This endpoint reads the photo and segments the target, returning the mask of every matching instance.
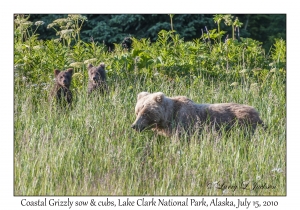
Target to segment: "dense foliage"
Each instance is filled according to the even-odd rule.
[[[152,41],[157,40],[157,33],[162,30],[176,30],[179,35],[186,41],[190,41],[194,39],[202,36],[202,30],[204,30],[205,26],[210,30],[216,27],[213,18],[213,14],[177,14],[173,15],[165,14],[86,14],[87,21],[83,24],[82,31],[82,39],[87,42],[89,42],[91,37],[97,42],[101,43],[104,42],[110,46],[114,43],[120,43],[125,37],[130,35],[136,37],[137,39],[144,38],[148,38]],[[242,23],[244,23],[240,29],[240,36],[250,38],[262,42],[264,49],[269,50],[273,44],[275,38],[286,40],[286,14],[235,14],[233,16],[238,18]],[[56,37],[54,31],[47,29],[47,25],[53,22],[54,20],[67,17],[67,15],[59,14],[31,14],[29,20],[33,22],[40,21],[44,21],[45,25],[39,28],[37,33],[40,34],[39,38],[44,40],[54,38]],[[222,22],[220,26],[222,30],[229,31],[231,27]],[[171,18],[172,20],[172,27],[171,24]]]
[[[144,74],[150,76],[157,74],[165,75],[171,78],[180,77],[200,76],[221,78],[229,77],[233,80],[238,80],[253,76],[263,80],[269,71],[280,73],[285,77],[286,65],[286,49],[285,40],[281,39],[276,39],[270,51],[266,52],[263,48],[261,42],[248,38],[244,38],[240,36],[235,36],[237,31],[243,24],[237,19],[230,15],[215,15],[213,19],[216,24],[217,29],[206,30],[200,37],[191,41],[185,41],[178,32],[162,30],[158,32],[156,41],[152,42],[150,38],[145,38],[139,39],[132,37],[132,46],[129,50],[123,48],[121,44],[114,44],[114,52],[107,51],[106,45],[92,40],[88,42],[83,41],[81,31],[83,27],[84,23],[88,21],[86,17],[81,15],[69,15],[65,18],[56,19],[51,23],[46,28],[54,30],[59,38],[44,41],[39,38],[38,29],[44,25],[43,21],[30,22],[28,16],[22,15],[18,15],[15,19],[15,46],[14,44],[15,67],[16,73],[20,74],[33,83],[39,82],[43,83],[49,81],[55,68],[63,69],[69,67],[75,68],[75,79],[76,84],[81,86],[86,76],[86,66],[89,62],[96,66],[100,61],[105,61],[109,77],[113,75],[123,77],[128,77],[128,74]],[[226,32],[221,30],[220,26],[223,22],[233,28],[227,32],[232,34],[232,38],[227,37],[223,42]]]

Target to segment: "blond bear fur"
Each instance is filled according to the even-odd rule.
[[[146,129],[151,129],[158,133],[166,136],[179,135],[183,132],[192,133],[198,130],[201,130],[205,124],[218,130],[224,125],[227,130],[235,124],[242,126],[250,127],[253,133],[258,125],[264,122],[260,119],[259,114],[253,107],[247,105],[232,103],[206,104],[196,104],[191,100],[184,96],[167,97],[161,92],[152,93],[142,92],[138,94],[136,107],[135,108],[136,119],[131,127],[138,131],[142,131]]]

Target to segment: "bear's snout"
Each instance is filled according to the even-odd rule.
[[[67,79],[64,79],[63,82],[64,85],[67,85],[69,83]]]
[[[131,125],[131,128],[135,129],[135,130],[140,132],[145,129],[141,126],[135,123]]]
[[[92,76],[92,80],[97,81],[101,80],[100,79],[100,75],[98,74],[93,74]]]
[[[63,86],[68,87],[70,85],[70,81],[68,79],[64,78],[60,84]]]
[[[131,128],[135,129],[136,131],[140,132],[145,129],[145,122],[143,118],[144,117],[139,116],[131,126]]]
[[[136,124],[132,124],[131,127],[131,128],[136,129],[137,128]]]

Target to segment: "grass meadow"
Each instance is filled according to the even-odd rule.
[[[14,93],[14,195],[168,195],[286,195],[286,100],[285,83],[280,75],[275,72],[270,72],[263,81],[241,80],[234,83],[229,79],[216,80],[204,78],[201,74],[187,79],[167,79],[162,75],[149,76],[141,75],[124,78],[112,77],[107,79],[110,90],[106,96],[88,97],[86,87],[74,90],[74,107],[70,110],[61,110],[48,100],[51,85],[29,85],[15,80]],[[211,131],[206,131],[188,140],[185,136],[180,139],[159,136],[150,131],[139,133],[129,127],[135,119],[134,110],[137,94],[142,91],[154,92],[163,91],[167,96],[184,95],[199,103],[237,102],[252,105],[260,112],[261,118],[268,127],[265,131],[259,126],[251,140],[246,140],[239,132],[238,128],[233,129],[230,134],[220,136]]]

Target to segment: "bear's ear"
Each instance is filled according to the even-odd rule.
[[[149,95],[149,93],[147,92],[140,92],[137,97],[138,100],[142,98],[147,95]]]
[[[92,64],[88,64],[87,69],[88,67],[88,70],[92,68],[94,66]]]
[[[55,68],[54,72],[55,78],[60,72],[60,70],[56,69]]]
[[[73,74],[73,70],[74,69],[70,68],[66,71],[72,75]]]
[[[99,67],[105,68],[105,65],[102,61],[99,65]]]
[[[159,103],[161,103],[163,100],[165,96],[164,95],[162,92],[157,92],[155,98],[155,100]]]

